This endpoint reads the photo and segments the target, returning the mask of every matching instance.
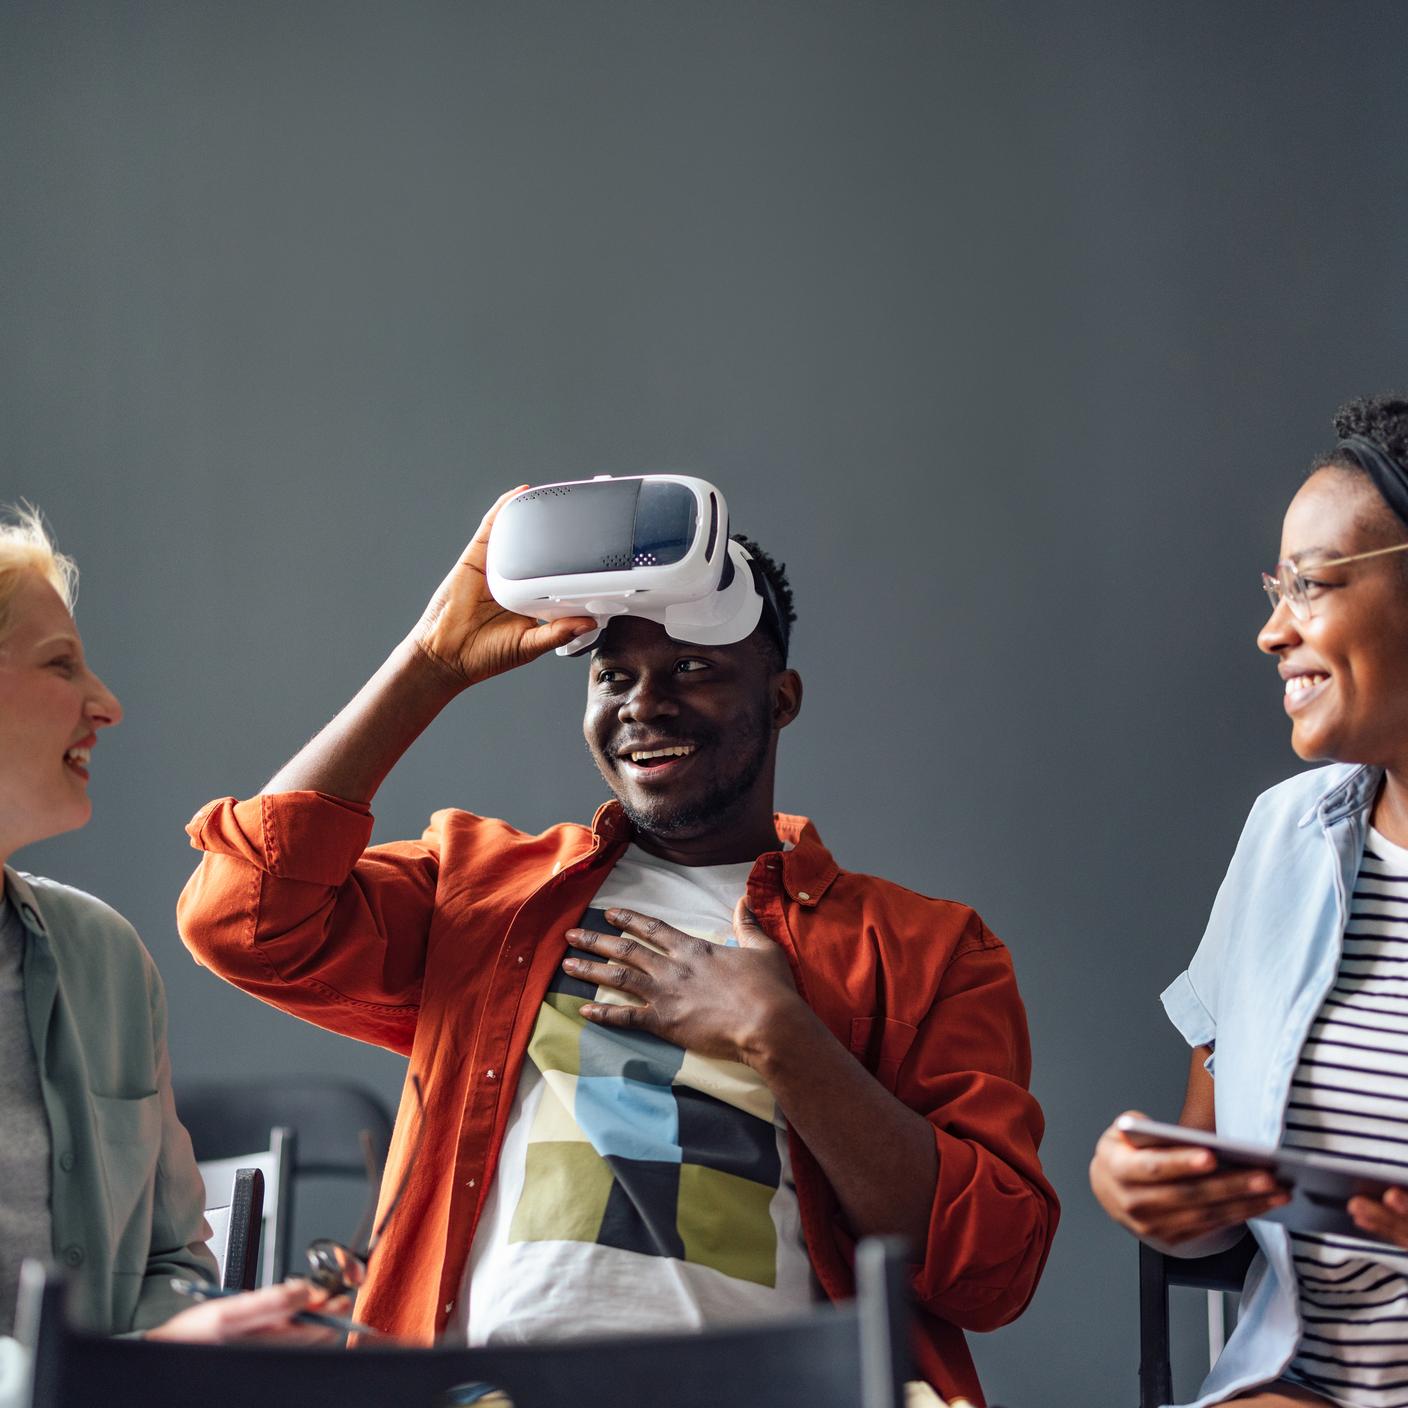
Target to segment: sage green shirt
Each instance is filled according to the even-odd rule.
[[[5,892],[25,928],[23,972],[25,1006],[51,1138],[52,1257],[75,1282],[71,1311],[77,1323],[98,1332],[121,1333],[152,1328],[188,1304],[169,1287],[171,1276],[215,1278],[216,1265],[205,1243],[204,1192],[187,1133],[177,1118],[171,1091],[164,991],[155,965],[130,924],[104,903],[78,890],[5,867]]]
[[[52,1161],[49,1129],[33,1045],[29,1036],[22,964],[28,934],[8,898],[0,894],[0,1132],[0,1297],[0,1333],[11,1334],[20,1267],[25,1258],[50,1259],[52,1243],[50,1207]]]

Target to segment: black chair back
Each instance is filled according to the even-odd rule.
[[[294,1129],[297,1140],[295,1175],[363,1174],[364,1164],[357,1139],[361,1129],[371,1132],[375,1152],[383,1164],[391,1136],[392,1120],[383,1103],[363,1087],[342,1080],[280,1079],[177,1082],[175,1092],[178,1114],[191,1136],[198,1161],[234,1157],[247,1150],[268,1147],[270,1130],[277,1125]]]
[[[253,1403],[302,1408],[386,1408],[441,1408],[472,1403],[486,1384],[505,1393],[515,1408],[860,1408],[900,1408],[909,1372],[904,1248],[895,1242],[871,1240],[858,1247],[858,1298],[844,1305],[819,1307],[795,1319],[687,1334],[474,1349],[411,1350],[370,1347],[350,1351],[168,1344],[94,1336],[70,1329],[63,1311],[63,1284],[36,1262],[25,1263],[16,1333],[34,1356],[34,1408],[191,1408],[247,1408]]]

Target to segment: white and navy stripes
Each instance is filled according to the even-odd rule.
[[[1402,1168],[1408,1186],[1408,853],[1371,829],[1353,894],[1337,978],[1308,1034],[1292,1083],[1283,1143]],[[1291,1243],[1298,1280],[1302,1335],[1289,1375],[1346,1408],[1408,1408],[1408,1253],[1348,1236],[1292,1233]]]

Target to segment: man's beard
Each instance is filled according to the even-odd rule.
[[[726,735],[694,736],[727,770],[725,775],[715,777],[705,792],[688,798],[628,798],[617,793],[622,809],[636,830],[666,840],[690,839],[720,828],[754,784],[767,763],[772,733],[770,704],[763,700],[756,713]],[[728,757],[722,756],[721,741],[727,737]]]

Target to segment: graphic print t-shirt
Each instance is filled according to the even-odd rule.
[[[460,1305],[469,1307],[462,1325],[471,1344],[679,1330],[793,1313],[815,1298],[781,1115],[765,1083],[744,1064],[699,1056],[651,1035],[595,1025],[580,1016],[583,1003],[628,1000],[558,971],[541,1005],[518,1085],[498,1169],[471,1251]],[[732,909],[745,890],[751,864],[704,867],[677,866],[631,846],[608,875],[579,926],[615,934],[603,911],[618,906],[658,918],[690,935],[732,945]]]

